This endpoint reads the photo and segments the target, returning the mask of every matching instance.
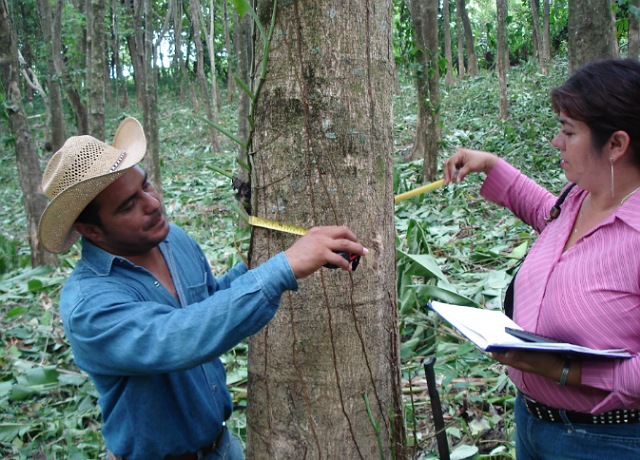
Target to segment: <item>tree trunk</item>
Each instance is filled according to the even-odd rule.
[[[410,11],[417,48],[416,59],[418,67],[415,73],[416,90],[418,98],[418,116],[416,132],[416,137],[411,156],[413,160],[423,157],[422,181],[430,181],[436,178],[437,171],[438,138],[437,131],[438,119],[437,112],[440,101],[439,89],[438,42],[438,29],[437,20],[438,0],[405,0]]]
[[[223,19],[224,29],[225,45],[227,56],[227,104],[231,104],[234,100],[235,84],[233,76],[233,70],[232,49],[230,36],[229,17],[227,5],[227,1],[223,1]]]
[[[278,313],[268,326],[250,339],[247,444],[247,459],[349,459],[406,458],[399,367],[393,210],[392,78],[393,74],[392,1],[302,0],[278,4],[276,28],[268,57],[263,55],[263,42],[256,49],[256,62],[267,64],[255,105],[255,130],[252,143],[252,187],[255,215],[297,225],[348,224],[371,251],[354,273],[323,269],[301,282],[299,291],[284,295]],[[293,236],[256,228],[252,236],[251,265],[257,265],[292,244]],[[257,2],[260,21],[268,31],[274,2],[263,0]]]
[[[252,30],[253,22],[249,14],[245,14],[241,19],[236,12],[235,16],[234,41],[237,59],[237,77],[244,83],[247,88],[251,88],[251,77],[252,71],[251,67],[253,58],[252,35]],[[251,97],[239,84],[238,111],[238,133],[239,139],[248,143],[249,145],[251,132],[250,128],[251,124],[249,119],[251,115]],[[240,182],[239,186],[243,186],[250,190],[250,175],[248,170],[239,166],[237,176]],[[237,158],[239,164],[249,165],[248,153],[246,148],[239,147]],[[243,204],[250,214],[250,200],[249,197]],[[239,225],[244,225],[244,220],[238,218]]]
[[[627,56],[632,59],[638,60],[640,49],[640,0],[631,0],[630,4],[629,21],[628,53]]]
[[[89,134],[100,140],[105,140],[105,121],[104,117],[105,109],[105,42],[104,23],[105,7],[106,3],[102,0],[87,0],[87,43],[86,47],[87,53],[86,88],[89,128]]]
[[[508,4],[507,0],[496,0],[497,18],[497,65],[500,93],[500,119],[505,120],[508,116],[507,81],[507,70],[508,48],[506,26],[506,22],[508,15]]]
[[[199,0],[190,0],[191,20],[193,31],[193,39],[195,44],[197,55],[196,66],[197,64],[196,76],[200,89],[202,99],[204,102],[208,121],[215,123],[215,119],[213,109],[213,102],[208,87],[204,70],[204,53],[201,36],[200,28],[200,7]],[[209,130],[212,148],[213,146],[215,151],[219,150],[218,136],[214,127],[209,126]]]
[[[126,80],[124,77],[122,63],[120,57],[120,34],[118,25],[119,21],[119,17],[118,0],[113,0],[112,7],[113,50],[113,61],[115,69],[116,80],[115,84],[116,88],[116,96],[118,93],[117,87],[122,84],[122,96],[120,100],[120,107],[124,109],[129,107],[128,89]]]
[[[449,86],[453,85],[453,59],[452,50],[451,29],[450,4],[450,0],[443,0],[443,30],[445,50],[446,68],[445,84]]]
[[[543,58],[546,62],[547,66],[551,64],[551,46],[550,23],[550,0],[543,0]]]
[[[136,92],[136,102],[138,107],[144,107],[145,87],[145,75],[144,50],[143,25],[140,20],[143,15],[141,2],[145,0],[124,0],[127,12],[125,20],[129,32],[126,39],[129,50]]]
[[[613,18],[610,0],[568,0],[568,66],[570,72],[594,59],[605,58],[617,58],[617,47],[612,29]],[[597,21],[592,20],[599,17]]]
[[[541,73],[545,75],[548,73],[547,64],[544,57],[543,44],[543,36],[540,21],[540,7],[539,0],[530,0],[530,4],[532,13],[533,33],[533,38],[535,54],[540,66]]]
[[[456,8],[457,35],[457,46],[458,74],[458,78],[464,78],[466,73],[466,69],[464,59],[464,30],[461,19],[460,14],[458,9]]]
[[[64,0],[57,0],[54,9],[52,31],[52,56],[57,75],[60,75],[63,83],[64,89],[73,109],[76,119],[77,131],[76,135],[83,135],[89,133],[87,109],[83,102],[80,94],[76,87],[63,58],[62,41],[62,13]]]
[[[42,174],[37,153],[33,143],[26,116],[22,104],[22,97],[20,89],[20,68],[18,60],[18,49],[5,0],[0,0],[0,83],[5,91],[4,107],[9,117],[9,125],[15,140],[16,159],[19,177],[27,219],[28,239],[31,250],[31,260],[32,266],[46,265],[58,265],[57,256],[46,251],[40,243],[38,236],[38,224],[40,217],[46,206],[47,202],[41,188],[41,182]]]
[[[43,34],[44,44],[47,51],[46,63],[47,71],[49,107],[50,118],[48,122],[51,134],[50,139],[46,139],[49,143],[50,151],[55,152],[62,146],[66,138],[65,125],[65,120],[63,111],[62,92],[60,86],[58,77],[53,59],[52,38],[52,17],[51,4],[49,0],[38,0],[38,13]]]
[[[154,42],[153,0],[139,0],[143,2],[141,8],[143,15],[142,25],[144,32],[143,50],[144,78],[141,83],[144,89],[143,108],[143,124],[147,142],[147,153],[144,159],[144,165],[151,181],[161,194],[163,193],[160,159],[158,116],[158,70],[156,64],[156,49]]]
[[[464,29],[464,34],[467,53],[468,70],[469,76],[476,76],[478,73],[478,67],[477,58],[475,54],[475,43],[470,21],[468,14],[467,15],[465,0],[457,0],[457,6]]]

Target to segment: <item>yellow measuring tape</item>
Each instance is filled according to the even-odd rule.
[[[397,195],[394,198],[394,202],[397,203],[406,199],[431,191],[444,185],[444,179],[442,179],[431,183],[417,188]]]
[[[274,230],[298,235],[304,235],[308,232],[307,228],[292,225],[288,224],[284,224],[277,221],[272,220],[258,217],[254,216],[248,216],[248,221],[250,225]]]
[[[253,216],[248,216],[248,222],[250,225],[259,227],[297,235],[305,235],[310,229],[293,225],[280,223],[280,222],[264,218]],[[433,190],[444,185],[444,180],[442,179],[431,183],[403,193],[399,194],[394,197],[394,202],[396,203]]]

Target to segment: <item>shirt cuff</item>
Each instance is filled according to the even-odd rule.
[[[254,269],[251,270],[254,274],[261,287],[269,298],[279,300],[282,293],[288,290],[296,291],[298,288],[298,284],[293,272],[287,259],[283,252],[276,254],[276,255]]]

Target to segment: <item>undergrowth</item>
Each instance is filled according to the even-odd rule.
[[[513,458],[513,389],[502,367],[467,342],[428,312],[425,306],[429,298],[497,309],[514,269],[536,235],[507,212],[479,198],[480,177],[470,177],[461,184],[439,189],[396,205],[398,289],[406,418],[413,458],[436,458],[435,434],[422,364],[425,358],[436,356],[435,368],[450,443],[455,458],[486,457]],[[78,257],[77,249],[63,255],[60,268],[30,268],[25,222],[12,145],[5,121],[1,121],[0,158],[0,222],[0,332],[0,457],[10,459],[44,458],[51,459],[105,458],[96,393],[86,376],[77,369],[62,330],[56,304],[60,288]],[[556,62],[548,77],[538,74],[533,64],[511,69],[509,76],[509,119],[503,123],[498,117],[498,85],[495,74],[483,73],[476,78],[459,81],[451,88],[443,87],[441,161],[461,146],[497,152],[556,193],[565,183],[550,141],[558,127],[548,102],[549,90],[566,78],[565,62]],[[228,179],[211,171],[211,166],[233,171],[236,153],[232,144],[222,138],[222,152],[211,152],[206,127],[188,104],[173,97],[162,97],[159,117],[166,208],[172,220],[184,227],[204,247],[215,273],[221,273],[238,261],[238,248],[246,248],[248,233],[237,228],[232,191]],[[412,82],[402,82],[394,103],[396,164],[394,178],[396,194],[415,187],[421,168],[420,162],[401,162],[412,146],[417,109]],[[246,344],[241,344],[224,357],[235,405],[241,409],[246,403]],[[107,132],[114,132],[119,119],[126,115],[141,116],[137,109],[107,113]],[[41,106],[29,106],[34,136],[44,131]],[[245,437],[244,411],[237,410],[230,425],[239,436]],[[234,131],[236,109],[225,107],[220,122]],[[43,165],[51,154],[40,148]],[[44,143],[36,136],[37,146]]]

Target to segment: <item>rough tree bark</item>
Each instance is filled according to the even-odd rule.
[[[617,46],[612,26],[613,18],[610,0],[568,0],[568,65],[570,73],[587,62],[600,58],[617,58]],[[599,17],[597,21],[592,20]]]
[[[247,459],[350,459],[405,458],[398,348],[392,175],[393,167],[392,118],[393,59],[391,1],[300,0],[278,4],[274,36],[268,57],[257,45],[256,60],[258,68],[266,61],[267,71],[255,104],[255,130],[252,143],[252,190],[255,215],[297,225],[348,224],[371,251],[355,272],[349,273],[324,269],[301,281],[299,290],[283,296],[280,309],[270,324],[250,339]],[[292,244],[293,236],[257,228],[253,231],[251,265],[256,265]],[[257,2],[260,21],[268,30],[274,1],[262,0]]]
[[[410,12],[413,26],[414,36],[417,47],[416,59],[418,66],[414,76],[418,101],[418,112],[416,136],[411,156],[412,160],[423,158],[422,181],[433,181],[437,175],[438,157],[438,132],[437,127],[439,123],[438,110],[440,103],[440,94],[439,82],[440,78],[438,62],[438,0],[405,0]]]
[[[41,185],[42,172],[29,128],[26,115],[22,105],[22,97],[20,89],[20,68],[18,60],[18,48],[11,23],[6,0],[0,0],[0,83],[5,93],[5,109],[9,117],[9,125],[15,140],[16,159],[20,184],[23,194],[23,201],[27,218],[28,238],[31,250],[31,262],[33,266],[58,264],[57,256],[46,251],[40,243],[37,232],[39,219],[48,201],[42,192]]]
[[[89,134],[100,140],[105,140],[105,56],[106,49],[105,45],[104,18],[107,4],[102,0],[87,0],[86,16],[87,20],[86,48],[87,52],[86,61],[86,89],[89,129]]]

